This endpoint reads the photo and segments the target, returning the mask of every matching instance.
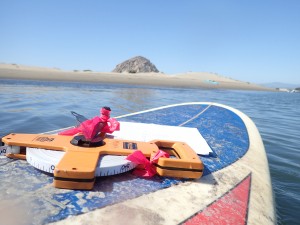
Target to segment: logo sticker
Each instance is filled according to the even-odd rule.
[[[36,141],[41,142],[51,142],[56,138],[50,137],[38,137],[34,140]]]
[[[126,149],[137,149],[137,143],[131,142],[123,142],[123,148]]]

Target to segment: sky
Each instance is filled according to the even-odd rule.
[[[294,0],[187,0],[118,0],[103,1],[99,0],[0,0],[0,63],[14,63],[23,65],[56,68],[64,70],[90,70],[100,72],[111,72],[117,64],[136,56],[142,56],[148,59],[156,66],[158,70],[167,74],[173,74],[189,72],[210,72],[242,81],[257,83],[279,82],[300,84],[300,0]]]

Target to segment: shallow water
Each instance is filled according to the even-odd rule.
[[[268,157],[276,205],[278,224],[299,224],[300,216],[298,210],[300,203],[300,194],[299,189],[300,185],[300,141],[299,137],[300,125],[300,93],[280,93],[247,91],[188,89],[137,86],[102,84],[25,81],[11,80],[0,80],[0,136],[13,132],[43,132],[73,125],[75,121],[70,111],[75,111],[88,117],[92,117],[99,114],[99,108],[103,106],[110,106],[112,110],[112,117],[160,106],[185,102],[201,101],[206,102],[216,102],[231,106],[240,110],[253,119],[262,136]]]

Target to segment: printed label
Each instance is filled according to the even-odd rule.
[[[123,148],[126,149],[137,149],[137,143],[131,142],[123,142]]]
[[[36,140],[34,141],[43,142],[51,142],[56,139],[52,137],[38,137],[34,139]]]

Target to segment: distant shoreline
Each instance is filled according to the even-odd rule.
[[[43,81],[86,82],[99,83],[126,84],[133,85],[158,86],[184,88],[194,88],[217,89],[247,90],[264,91],[277,91],[273,88],[270,88],[255,84],[231,79],[216,74],[201,72],[192,72],[173,75],[168,75],[161,73],[135,73],[137,74],[125,73],[99,72],[95,72],[87,70],[83,71],[62,71],[64,70],[46,68],[32,67],[14,64],[0,64],[0,78],[5,79],[39,80]]]

